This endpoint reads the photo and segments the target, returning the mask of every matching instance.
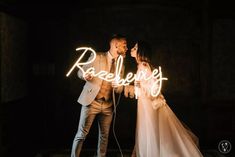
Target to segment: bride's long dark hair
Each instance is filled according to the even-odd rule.
[[[135,43],[139,44],[138,45],[137,54],[138,59],[142,62],[146,62],[150,65],[151,69],[153,69],[152,56],[152,49],[149,43],[145,41],[141,40]]]

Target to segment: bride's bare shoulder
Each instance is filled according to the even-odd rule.
[[[139,68],[146,68],[144,69],[148,68],[146,69],[151,69],[149,63],[147,62],[142,61],[144,62],[139,63]]]

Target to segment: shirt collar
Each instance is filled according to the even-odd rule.
[[[108,51],[108,55],[106,56],[108,56],[108,60],[112,61],[112,59],[115,59],[110,52],[111,51]]]

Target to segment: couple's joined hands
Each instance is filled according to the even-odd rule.
[[[139,88],[141,87],[140,80],[135,80],[134,85],[129,85],[125,86],[124,93],[125,97],[134,98],[135,96],[135,89],[136,87]]]
[[[134,86],[132,85],[127,85],[126,87],[125,85],[124,91],[124,95],[125,97],[134,98],[135,94],[134,90]]]

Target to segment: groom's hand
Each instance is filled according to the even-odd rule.
[[[84,78],[87,82],[88,81],[92,80],[93,76],[90,74],[88,74],[84,76]]]
[[[118,82],[114,80],[113,82],[112,80],[112,86],[113,88],[117,88],[118,86]]]

